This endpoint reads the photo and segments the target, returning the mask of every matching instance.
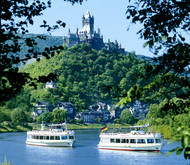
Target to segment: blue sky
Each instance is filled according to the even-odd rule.
[[[44,11],[43,15],[34,19],[34,25],[29,29],[31,33],[37,33],[39,34],[44,33],[44,30],[39,28],[39,25],[42,24],[42,21],[45,20],[50,24],[55,24],[56,20],[61,20],[66,23],[66,27],[62,29],[57,30],[51,35],[63,36],[67,35],[68,29],[70,27],[71,32],[75,33],[77,27],[82,29],[82,16],[86,13],[87,9],[90,13],[90,14],[94,16],[94,23],[96,32],[99,27],[103,36],[104,42],[107,42],[109,38],[113,43],[116,39],[120,43],[125,50],[130,52],[134,51],[138,54],[149,56],[154,56],[150,51],[149,53],[148,47],[144,49],[143,45],[145,42],[144,40],[140,39],[136,32],[140,29],[141,25],[133,24],[132,26],[126,18],[125,13],[129,4],[128,0],[92,0],[84,1],[82,5],[78,4],[73,5],[70,3],[63,0],[53,0],[51,8]],[[129,32],[127,30],[130,25]]]

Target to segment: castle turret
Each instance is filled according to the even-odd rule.
[[[78,33],[78,29],[79,30],[77,26],[76,31],[76,33]]]
[[[98,34],[101,34],[100,29],[99,27],[98,30]]]
[[[92,34],[94,31],[94,17],[90,15],[90,13],[88,10],[84,16],[83,14],[82,21],[83,31],[85,31],[89,34]]]

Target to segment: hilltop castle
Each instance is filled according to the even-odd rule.
[[[110,40],[108,40],[108,43],[104,43],[103,40],[103,36],[100,32],[100,30],[98,27],[97,33],[94,29],[94,16],[91,16],[90,12],[88,10],[84,16],[83,14],[82,21],[82,29],[76,29],[76,33],[71,33],[69,28],[67,36],[64,36],[63,39],[63,44],[67,46],[67,47],[71,47],[82,43],[86,43],[90,45],[93,49],[100,50],[103,48],[107,49],[108,51],[113,50],[117,51],[123,54],[125,53],[125,50],[119,45],[117,41],[113,42],[110,42]]]

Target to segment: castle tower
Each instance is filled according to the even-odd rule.
[[[83,30],[87,32],[87,34],[93,34],[94,32],[94,17],[90,15],[90,13],[88,10],[84,16],[83,14],[82,21]]]
[[[63,40],[64,45],[68,45],[66,46],[71,47],[78,44],[85,43],[89,45],[94,49],[101,50],[105,45],[103,41],[103,35],[101,35],[100,30],[99,28],[97,33],[94,29],[94,18],[90,13],[88,10],[82,17],[82,28],[80,29],[77,28],[76,31],[76,33],[71,33],[70,28],[69,29],[67,37],[64,37]]]

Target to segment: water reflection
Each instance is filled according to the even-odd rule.
[[[143,152],[127,151],[123,151],[107,150],[99,150],[99,158],[101,162],[105,162],[107,158],[111,156],[113,158],[110,160],[114,161],[113,160],[116,161],[116,165],[117,164],[119,164],[116,160],[119,158],[120,160],[118,161],[122,164],[126,164],[126,163],[131,165],[134,164],[150,164],[150,158],[156,157],[160,158],[159,157],[163,154],[159,152]],[[111,161],[110,162],[111,164]]]
[[[27,162],[34,164],[44,164],[42,163],[51,164],[64,164],[65,160],[64,162],[65,159],[60,159],[64,157],[66,158],[69,157],[73,148],[53,147],[48,147],[36,146],[26,145],[26,150]]]

